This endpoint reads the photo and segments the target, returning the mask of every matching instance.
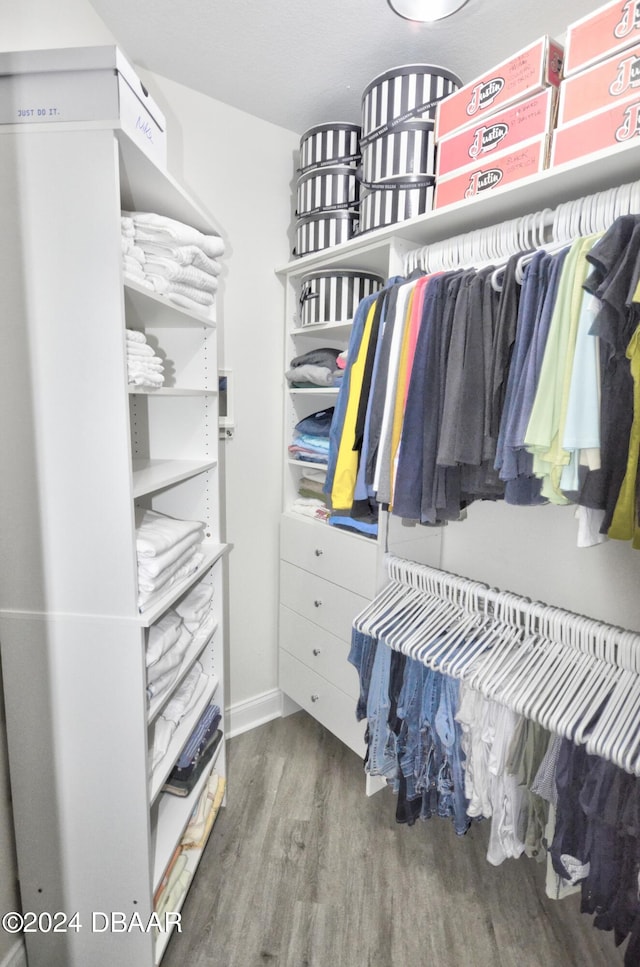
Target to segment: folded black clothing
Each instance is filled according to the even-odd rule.
[[[333,371],[337,368],[336,360],[341,350],[327,347],[318,349],[311,350],[299,356],[293,358],[290,363],[290,367],[294,367],[306,365],[313,365],[325,367]]]
[[[180,796],[187,796],[192,791],[203,771],[211,760],[222,738],[222,730],[217,730],[191,770],[174,768],[163,786],[161,791]]]

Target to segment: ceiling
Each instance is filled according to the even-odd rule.
[[[341,121],[360,123],[362,91],[378,74],[403,64],[430,63],[446,67],[467,83],[546,33],[560,40],[568,24],[603,5],[601,0],[469,0],[457,14],[433,24],[416,24],[396,16],[385,0],[91,0],[92,5],[117,39],[125,55],[136,64],[270,122],[301,134],[318,123]]]

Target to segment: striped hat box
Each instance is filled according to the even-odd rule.
[[[402,221],[432,210],[434,197],[434,186],[410,187],[408,182],[406,187],[381,188],[373,190],[363,189],[361,197],[359,231],[361,233]]]
[[[302,136],[300,142],[300,172],[302,173],[313,167],[339,164],[356,165],[360,157],[359,142],[361,131],[360,125],[343,122],[336,122],[316,125],[305,132]]]
[[[367,143],[366,139],[376,132],[384,133],[397,123],[422,120],[434,120],[437,103],[461,87],[461,80],[453,73],[437,66],[417,64],[401,66],[383,73],[375,78],[366,88],[362,97],[362,128],[361,151]]]
[[[362,170],[364,183],[378,182],[410,175],[435,175],[435,141],[433,120],[409,123],[398,126],[388,133],[375,140],[362,150]]]
[[[307,275],[301,280],[300,303],[300,323],[302,327],[337,322],[346,322],[352,320],[359,302],[365,297],[378,291],[384,285],[384,280],[381,276],[357,270],[334,272],[322,271]]]
[[[332,247],[348,240],[354,235],[357,224],[357,216],[354,212],[343,211],[322,212],[314,215],[298,218],[296,225],[296,247],[293,254],[297,256],[303,256]]]
[[[345,165],[314,168],[299,176],[297,183],[297,215],[302,216],[324,211],[352,208],[357,205],[359,198],[359,184],[356,177],[356,168]]]

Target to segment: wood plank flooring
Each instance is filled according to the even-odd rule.
[[[182,933],[172,936],[161,967],[444,967],[616,967],[623,963],[623,952],[615,947],[612,935],[594,929],[589,917],[580,914],[577,895],[556,902],[547,898],[544,891],[544,867],[524,857],[495,868],[485,861],[489,823],[475,824],[464,838],[456,837],[450,821],[436,818],[409,828],[395,823],[395,798],[388,788],[368,799],[365,794],[362,760],[302,711],[234,738],[229,743],[228,800],[218,819],[182,913]]]

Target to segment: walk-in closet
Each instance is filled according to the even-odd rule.
[[[0,136],[2,372],[0,522],[0,967],[306,967],[639,967],[640,963],[640,3],[635,0],[368,0],[259,4],[249,0],[180,4],[167,0],[0,0]]]

